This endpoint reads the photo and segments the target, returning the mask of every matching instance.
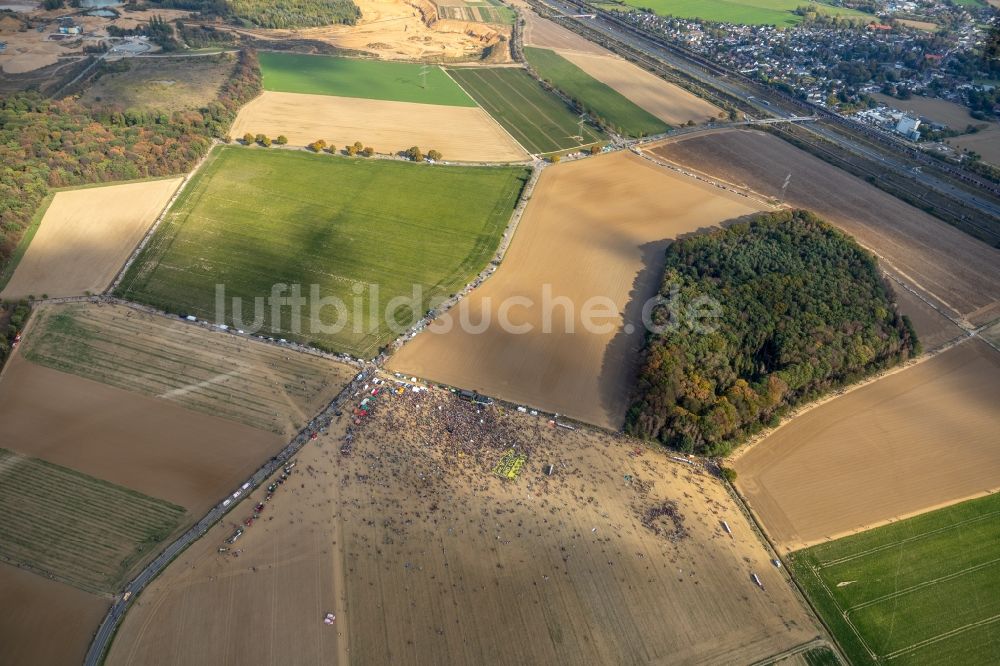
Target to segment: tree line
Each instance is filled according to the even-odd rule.
[[[773,425],[791,408],[916,355],[921,350],[910,321],[897,311],[892,290],[880,273],[876,259],[852,239],[806,211],[784,211],[760,215],[718,231],[675,241],[666,251],[666,272],[659,294],[667,300],[652,311],[653,322],[664,329],[648,334],[634,401],[627,415],[626,432],[688,452],[719,456],[765,426]],[[676,302],[691,302],[716,303],[718,316],[707,330],[698,331],[687,322],[676,324]]]
[[[152,110],[125,109],[107,104],[86,105],[74,99],[49,100],[34,92],[20,93],[0,98],[0,264],[7,263],[36,210],[51,188],[169,175],[188,172],[211,146],[213,138],[223,137],[242,105],[261,92],[261,76],[255,52],[244,51],[216,99],[203,108],[168,112]]]

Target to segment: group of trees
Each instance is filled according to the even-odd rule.
[[[112,105],[86,105],[74,99],[49,100],[36,93],[20,93],[0,98],[0,264],[7,261],[49,188],[185,173],[207,152],[214,137],[224,137],[240,106],[259,94],[261,87],[260,72],[255,54],[243,51],[231,76],[223,86],[216,100],[201,108],[168,113],[154,110],[123,109]]]
[[[823,393],[900,362],[920,351],[916,336],[908,320],[897,312],[891,289],[882,279],[875,258],[852,239],[803,210],[765,214],[713,233],[677,240],[667,250],[667,268],[660,295],[667,299],[651,315],[657,331],[648,333],[644,361],[637,386],[637,397],[627,416],[626,430],[632,434],[657,440],[682,451],[718,455],[763,427],[775,423],[785,411]],[[699,301],[717,304],[717,317],[706,330],[678,320],[678,303]]]
[[[175,36],[173,26],[160,16],[155,15],[145,24],[129,29],[124,29],[114,25],[109,25],[107,29],[110,36],[121,37],[139,35],[146,35],[150,41],[159,45],[166,52],[178,50],[180,45]]]
[[[272,144],[272,140],[267,135],[261,134],[254,134],[247,132],[241,139],[246,146],[256,144],[266,148],[270,147]],[[278,145],[285,145],[289,142],[285,135],[280,135],[273,140],[273,144]]]
[[[417,146],[413,146],[402,152],[403,156],[416,162],[422,162],[426,159],[434,161],[440,161],[443,157],[441,153],[434,149],[429,150],[426,154]]]
[[[365,146],[361,141],[357,141],[352,144],[346,145],[344,148],[343,153],[349,156],[355,156],[360,155],[366,157],[372,157],[375,153],[374,147],[369,146]],[[317,153],[326,151],[334,155],[337,151],[336,146],[328,145],[324,139],[319,139],[308,145],[307,148]]]

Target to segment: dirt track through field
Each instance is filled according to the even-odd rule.
[[[198,517],[248,477],[262,462],[282,448],[286,440],[278,435],[189,410],[169,402],[129,392],[27,362],[18,354],[8,361],[0,387],[0,440],[5,448],[58,464],[183,506]]]
[[[109,606],[107,600],[4,563],[0,563],[0,599],[4,600],[0,612],[0,664],[34,664],[56,666],[82,663],[92,635]]]
[[[182,179],[175,178],[127,184],[87,188],[56,193],[43,218],[37,232],[9,282],[0,295],[3,300],[22,298],[30,295],[56,297],[84,295],[87,291],[99,293],[105,290],[150,226],[166,205]]]
[[[1000,252],[931,216],[773,136],[754,131],[729,131],[667,142],[652,150],[656,155],[771,197],[780,197],[782,184],[789,173],[792,177],[785,200],[789,205],[809,209],[851,234],[863,245],[879,255],[884,268],[892,270],[906,282],[923,290],[955,316],[966,317],[975,324],[985,323],[1000,316]]]
[[[462,107],[266,91],[242,109],[231,130],[232,137],[241,137],[248,132],[255,135],[262,132],[273,139],[283,133],[292,146],[304,146],[320,138],[342,150],[346,144],[358,141],[382,154],[394,154],[416,144],[425,151],[436,148],[448,161],[491,162],[527,161],[528,155],[482,108]]]
[[[643,303],[656,292],[662,275],[663,251],[669,239],[757,211],[751,202],[655,165],[631,153],[620,152],[548,168],[542,174],[505,259],[495,274],[463,301],[470,323],[486,321],[491,325],[481,334],[459,325],[460,310],[452,312],[456,323],[449,332],[424,331],[395,354],[386,367],[554,412],[609,428],[621,427],[643,339],[640,314]],[[611,316],[594,317],[594,323],[607,330],[587,333],[582,324],[583,305],[595,296],[609,300]],[[527,334],[507,333],[498,323],[503,311],[515,327],[531,326]],[[553,309],[547,334],[543,306],[547,284]],[[570,328],[566,322],[566,301],[575,309]],[[631,335],[623,330],[626,322],[636,328]],[[515,300],[526,298],[534,302],[530,307]]]
[[[354,432],[352,456],[340,455],[344,422],[299,453],[296,469],[228,554],[215,552],[260,494],[239,505],[225,522],[184,553],[141,595],[120,629],[107,661],[110,666],[189,663],[340,664],[347,647],[353,664],[529,664],[751,663],[812,639],[819,631],[721,484],[699,468],[669,461],[663,450],[637,448],[635,443],[583,431],[556,430],[527,415],[483,413],[443,392],[407,394],[378,398],[374,414]],[[517,482],[502,482],[489,472],[502,451],[491,447],[500,439],[517,442],[532,455]],[[643,516],[673,501],[672,517],[651,523],[659,533],[642,524]],[[553,478],[540,475],[544,463],[557,465]],[[337,614],[332,627],[321,622],[325,612]],[[763,591],[752,583],[751,572],[763,579]]]
[[[710,119],[717,119],[720,110],[712,104],[673,84],[667,82],[653,74],[615,55],[599,55],[569,51],[558,51],[562,56],[596,79],[606,84],[648,112],[667,123],[675,126],[692,121],[699,125]]]
[[[887,376],[801,414],[736,458],[737,484],[775,542],[789,551],[1000,487],[1000,354],[979,340],[969,340],[906,369]]]

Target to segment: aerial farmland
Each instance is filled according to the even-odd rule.
[[[0,600],[0,666],[235,664],[650,664],[764,666],[984,665],[995,663],[1000,592],[1000,245],[1000,172],[981,158],[1000,110],[988,30],[1000,14],[983,3],[630,0],[156,0],[123,4],[15,0],[0,9]],[[952,110],[955,128],[920,114]]]

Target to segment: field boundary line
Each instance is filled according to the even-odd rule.
[[[885,660],[891,660],[903,655],[920,649],[927,646],[973,629],[1000,621],[1000,613],[991,617],[982,619],[977,621],[913,644],[904,648],[882,656]]]
[[[842,607],[831,590],[815,567],[809,565],[808,570],[815,577],[823,591],[829,598],[837,612],[850,629],[857,639],[862,648],[866,651],[873,661],[877,663],[879,659],[879,655],[873,650],[851,619],[846,611]],[[845,663],[851,663],[848,659]],[[818,612],[817,610],[817,615],[821,617]]]
[[[190,182],[214,152],[219,144],[215,141],[203,157],[199,160],[191,171],[184,175],[183,179],[163,209],[152,224],[117,274],[109,287],[101,293],[109,294],[119,287],[126,273],[147,245],[182,193]]]
[[[530,157],[535,154],[530,151],[520,142],[487,111],[478,100],[463,87],[460,82],[453,77],[446,67],[439,67],[448,78],[454,82],[457,87],[473,101],[476,105],[489,119],[493,123],[519,147]]]
[[[816,567],[818,569],[824,569],[833,566],[888,549],[947,531],[961,526],[979,521],[996,515],[1000,515],[1000,511],[995,511],[987,514],[983,514],[955,523],[894,542],[878,546],[870,549],[832,560],[819,563]],[[922,511],[921,514],[928,513],[928,511]]]
[[[958,571],[933,579],[928,580],[898,591],[881,596],[851,607],[846,610],[847,614],[872,606],[891,599],[897,598],[918,590],[933,586],[939,583],[948,581],[962,576],[968,573],[974,572],[991,566],[1000,562],[1000,557],[995,559]]]

